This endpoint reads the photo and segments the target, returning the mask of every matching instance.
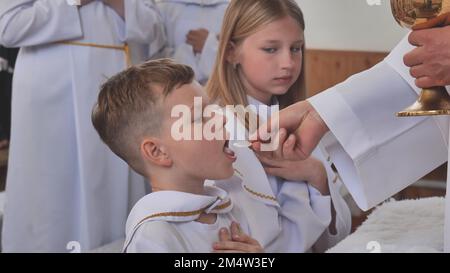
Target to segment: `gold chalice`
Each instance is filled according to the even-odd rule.
[[[450,0],[391,0],[391,6],[393,14],[396,20],[401,26],[413,29],[421,29],[441,26],[444,20],[440,20],[440,18],[445,18],[450,11]],[[414,104],[397,114],[398,117],[439,115],[450,115],[450,97],[445,87],[440,86],[423,89],[418,99]]]

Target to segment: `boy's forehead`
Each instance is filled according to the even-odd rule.
[[[208,103],[208,98],[204,89],[198,82],[194,81],[192,83],[186,84],[179,86],[172,91],[166,98],[166,102],[170,104],[182,104],[190,106],[194,104],[194,99],[197,97],[201,97],[204,103]]]

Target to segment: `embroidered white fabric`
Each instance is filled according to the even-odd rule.
[[[368,218],[356,231],[327,252],[332,253],[352,252],[365,253],[390,253],[443,252],[443,246],[444,222],[445,199],[440,197],[433,197],[415,200],[391,201],[385,203],[378,207],[370,214]]]

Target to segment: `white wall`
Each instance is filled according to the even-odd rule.
[[[363,51],[373,51],[386,52],[391,50],[401,39],[409,31],[400,27],[392,17],[389,0],[296,0],[300,6],[304,14],[306,23],[306,42],[307,48],[318,49],[350,50]],[[376,3],[369,6],[368,2]]]

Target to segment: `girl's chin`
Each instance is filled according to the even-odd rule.
[[[269,93],[273,96],[280,96],[286,94],[288,91],[289,90],[285,88],[281,89],[274,88],[274,89],[269,91]]]

